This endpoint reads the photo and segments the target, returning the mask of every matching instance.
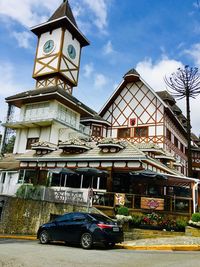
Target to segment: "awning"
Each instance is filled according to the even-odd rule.
[[[77,168],[75,171],[76,173],[81,174],[86,174],[94,176],[103,176],[108,175],[108,172],[104,170],[100,170],[95,168]]]
[[[163,174],[154,172],[155,171],[148,170],[144,170],[142,171],[138,171],[134,172],[134,171],[128,173],[132,176],[136,178],[138,177],[139,178],[147,178],[159,180],[165,180],[169,179]]]
[[[77,173],[72,170],[67,168],[57,168],[55,169],[50,169],[49,171],[50,173],[59,174],[67,174],[65,175],[71,174],[75,174]]]

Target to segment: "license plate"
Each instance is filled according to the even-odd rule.
[[[115,232],[119,232],[119,227],[113,227],[113,231]]]

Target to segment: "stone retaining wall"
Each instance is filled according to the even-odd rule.
[[[42,201],[22,199],[13,197],[6,197],[1,196],[0,201],[4,200],[4,202],[0,219],[0,233],[5,234],[27,234],[32,235],[36,234],[38,227],[43,223],[49,221],[51,216],[73,211],[86,211],[86,206],[80,206],[65,204],[46,202]]]

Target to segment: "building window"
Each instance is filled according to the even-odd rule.
[[[130,137],[131,129],[129,128],[121,128],[119,129],[118,130],[118,138],[129,138]]]
[[[36,185],[38,181],[38,171],[34,169],[35,170],[26,169],[28,170],[21,169],[19,175],[18,183],[23,183],[21,184],[27,183]]]
[[[7,172],[2,172],[1,177],[1,183],[4,184],[5,183],[6,173]]]
[[[167,140],[168,138],[171,142],[172,135],[170,130],[166,128],[166,134]]]
[[[31,104],[26,105],[25,118],[25,120],[34,120],[40,118],[44,118],[45,115],[45,117],[49,116],[50,112],[49,114],[49,102],[41,102],[43,103]]]
[[[181,152],[185,153],[184,152],[184,146],[181,142],[180,144],[180,148]]]
[[[81,176],[73,175],[59,174],[53,173],[51,182],[51,186],[68,187],[76,188],[80,188],[81,180]]]
[[[75,128],[76,128],[76,126],[78,118],[77,114],[72,110],[68,108],[64,107],[66,106],[59,105],[58,108],[58,113],[57,115],[59,120],[60,120],[67,123],[68,124]]]
[[[137,137],[148,137],[148,127],[137,127],[135,128],[135,132],[134,136]]]
[[[174,135],[174,144],[177,148],[178,146],[178,140]]]
[[[92,131],[92,135],[97,137],[101,137],[102,135],[102,128],[98,126],[93,126]]]
[[[27,141],[26,149],[31,149],[32,148],[31,145],[38,142],[39,140],[39,138],[28,138]]]

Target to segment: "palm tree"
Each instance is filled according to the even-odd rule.
[[[185,98],[186,100],[186,109],[187,125],[188,145],[187,149],[188,163],[188,176],[192,177],[192,166],[191,145],[191,128],[190,107],[190,98],[196,98],[196,97],[200,92],[200,74],[198,68],[194,67],[190,67],[187,65],[183,68],[178,68],[176,72],[172,73],[169,78],[165,77],[164,79],[167,86],[173,90],[173,91],[170,92],[173,96],[179,100]]]

